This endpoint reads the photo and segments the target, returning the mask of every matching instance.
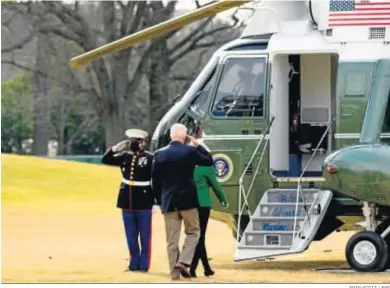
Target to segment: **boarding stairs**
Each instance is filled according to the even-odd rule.
[[[334,121],[329,124],[323,136],[319,142],[310,159],[300,175],[296,189],[282,189],[276,188],[265,191],[253,214],[249,209],[248,199],[263,158],[268,142],[269,137],[265,137],[272,125],[274,118],[272,118],[270,123],[260,140],[249,162],[249,164],[253,161],[264,139],[266,138],[255,173],[248,190],[245,190],[243,178],[246,172],[245,170],[240,179],[239,209],[238,226],[237,231],[241,231],[240,228],[241,218],[245,208],[250,220],[241,237],[237,232],[237,248],[234,257],[234,261],[239,261],[272,257],[282,255],[301,253],[307,249],[315,236],[327,211],[333,195],[332,191],[309,188],[302,188],[302,180],[305,172],[318,150],[322,142],[332,126]]]

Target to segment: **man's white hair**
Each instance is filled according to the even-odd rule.
[[[177,124],[172,125],[170,131],[170,137],[173,138],[185,138],[185,137],[187,134],[187,129],[185,125],[179,123],[175,123]]]

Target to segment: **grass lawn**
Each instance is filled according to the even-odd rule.
[[[128,262],[128,253],[120,213],[115,207],[118,187],[121,177],[118,169],[90,164],[8,155],[2,154],[2,166],[2,282],[55,282],[78,283],[93,282],[97,283],[118,282],[170,282],[168,275],[168,267],[163,220],[160,213],[153,214],[153,234],[151,271],[147,274],[124,272]],[[388,282],[389,274],[362,274],[340,275],[312,272],[313,268],[347,267],[344,256],[344,247],[351,233],[334,233],[321,242],[314,242],[309,250],[300,255],[282,257],[272,261],[252,261],[236,263],[232,261],[235,250],[235,240],[228,225],[219,221],[211,220],[208,227],[207,246],[209,255],[212,259],[211,264],[216,273],[212,278],[203,277],[203,270],[200,266],[197,271],[198,277],[189,282],[268,282],[273,283],[310,282],[357,282]]]

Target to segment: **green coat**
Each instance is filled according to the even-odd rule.
[[[216,169],[212,166],[197,166],[194,171],[194,178],[197,190],[198,195],[198,199],[200,207],[211,207],[212,205],[211,198],[209,192],[209,188],[210,186],[221,203],[224,202],[226,205],[227,203],[226,197],[217,179],[216,174]]]

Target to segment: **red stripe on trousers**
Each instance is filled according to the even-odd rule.
[[[150,232],[148,244],[148,269],[150,266],[151,258],[151,254],[152,238],[152,218],[153,212],[151,212],[150,221]]]

